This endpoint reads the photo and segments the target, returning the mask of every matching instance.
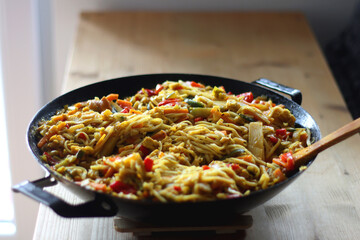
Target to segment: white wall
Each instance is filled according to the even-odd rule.
[[[48,21],[41,21],[46,25],[42,27],[42,39],[48,39],[42,42],[45,43],[50,40],[51,50],[47,52],[44,62],[48,72],[44,79],[48,80],[55,79],[54,83],[46,83],[53,88],[47,92],[46,101],[61,93],[60,92],[69,51],[74,38],[78,16],[81,11],[92,11],[97,10],[101,11],[121,9],[122,10],[156,10],[189,11],[200,10],[223,11],[245,11],[249,10],[282,11],[300,11],[304,13],[315,33],[321,45],[324,46],[328,41],[336,36],[347,24],[352,14],[352,9],[359,0],[254,0],[250,1],[238,0],[136,0],[43,0],[39,0],[52,14],[43,17]],[[49,44],[45,44],[46,49]]]
[[[26,136],[27,126],[33,116],[40,107],[40,83],[37,24],[35,21],[37,13],[34,3],[35,0],[0,0],[0,29],[2,57],[2,61],[4,96],[6,108],[7,133],[9,149],[12,184],[16,184],[26,180],[34,180],[44,175],[37,162],[29,152],[26,141]],[[37,215],[38,203],[20,194],[14,194],[15,212],[15,217],[17,232],[15,236],[7,236],[6,239],[31,239],[34,229]]]

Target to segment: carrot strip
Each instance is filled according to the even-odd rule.
[[[274,177],[279,179],[279,181],[283,181],[285,179],[285,175],[284,174],[281,170],[282,169],[278,168],[273,172],[273,175]]]
[[[164,152],[160,151],[158,155],[159,158],[161,158],[165,155]]]
[[[210,112],[212,116],[212,118],[216,121],[220,119],[222,115],[222,113],[221,113],[219,108],[215,106],[215,107],[212,108]]]
[[[56,122],[61,121],[63,121],[65,119],[65,115],[63,114],[59,115],[57,115],[52,117],[52,121]]]
[[[89,185],[95,189],[96,190],[102,191],[105,192],[106,190],[106,185],[101,183],[90,182]]]
[[[106,172],[104,176],[104,178],[108,178],[112,176],[114,174],[115,170],[111,167],[109,167],[109,168]]]
[[[37,148],[42,148],[50,138],[52,136],[47,135],[44,135],[39,141],[37,145],[39,147]]]
[[[188,113],[188,109],[184,108],[180,108],[178,109],[164,109],[164,114],[179,113]]]
[[[64,122],[60,122],[57,126],[57,131],[61,131],[66,125],[66,123]]]
[[[151,138],[157,140],[161,140],[165,138],[167,134],[166,133],[164,130],[160,130],[160,131],[151,136]]]
[[[272,162],[280,166],[284,166],[282,162],[281,162],[279,158],[274,158],[273,157]]]
[[[229,115],[224,113],[221,117],[226,123],[235,123],[235,122],[231,117],[230,119]]]
[[[49,130],[40,140],[37,145],[39,148],[43,147],[46,143],[52,136],[56,134],[63,129],[66,125],[66,123],[65,122],[61,122],[57,125],[52,126]]]
[[[123,108],[127,107],[130,108],[132,107],[132,103],[128,101],[120,99],[119,99],[116,101],[119,106]]]
[[[107,94],[106,99],[109,101],[117,100],[119,96],[119,94],[112,93],[108,95]]]
[[[74,105],[76,109],[77,108],[81,108],[83,105],[84,104],[80,102],[78,103],[77,103]]]
[[[98,147],[101,147],[106,136],[106,134],[102,134],[100,138],[96,144],[95,143],[94,151],[96,151],[100,148]]]
[[[247,162],[252,163],[253,163],[253,159],[251,155],[247,155],[239,157],[240,158]]]
[[[137,110],[131,109],[130,109],[129,113],[131,114],[135,114],[133,113],[137,114],[141,114],[142,112]]]
[[[68,115],[72,115],[76,113],[78,110],[79,109],[75,109],[70,111],[69,110]]]

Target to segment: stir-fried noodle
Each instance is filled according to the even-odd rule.
[[[151,89],[142,89],[133,96],[121,99],[114,93],[104,97],[77,103],[71,106],[66,106],[50,119],[43,120],[37,129],[41,137],[37,145],[43,152],[42,159],[55,171],[80,185],[125,198],[138,199],[152,199],[156,201],[197,201],[239,197],[260,189],[264,189],[286,179],[284,170],[292,170],[294,162],[291,154],[309,145],[309,132],[303,128],[295,128],[295,117],[282,105],[277,105],[265,96],[254,97],[250,91],[239,95],[228,92],[222,87],[205,86],[200,83],[180,81],[176,82],[167,81]]]

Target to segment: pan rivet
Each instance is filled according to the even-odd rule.
[[[107,203],[106,202],[102,202],[101,205],[105,210],[111,210],[111,206]]]

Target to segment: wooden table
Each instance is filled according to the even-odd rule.
[[[222,76],[250,82],[261,77],[265,77],[301,90],[304,98],[303,106],[317,121],[324,136],[352,120],[313,34],[304,16],[299,13],[176,13],[136,12],[112,12],[110,13],[83,13],[80,17],[77,35],[75,40],[63,89],[63,92],[91,83],[106,79],[137,74],[171,72],[186,73],[198,73]],[[250,239],[357,239],[360,235],[360,160],[359,134],[320,154],[312,166],[296,181],[273,199],[250,211],[255,224],[240,237]],[[41,206],[33,239],[137,239],[130,234],[119,233],[114,230],[112,218],[75,219],[65,219],[58,216],[47,207]],[[48,190],[70,202],[77,201],[75,197],[59,185]],[[235,238],[228,234],[227,238]]]

